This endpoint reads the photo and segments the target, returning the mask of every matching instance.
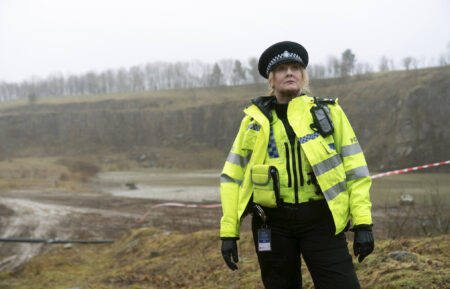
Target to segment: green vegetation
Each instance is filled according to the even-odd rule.
[[[57,158],[48,157],[42,158],[35,157],[33,158],[20,158],[10,159],[10,158],[0,161],[0,190],[10,189],[21,189],[35,187],[55,187],[59,178],[62,173],[66,173],[66,169],[62,166],[55,163]]]
[[[220,252],[220,242],[217,231],[202,231],[186,235],[175,232],[166,232],[151,228],[132,230],[112,245],[74,245],[72,249],[65,249],[61,246],[44,255],[32,259],[21,271],[14,273],[1,273],[0,278],[0,288],[70,288],[80,286],[84,288],[246,288],[262,288],[256,256],[250,232],[243,233],[239,246],[240,259],[239,270],[235,272],[230,271],[223,262]],[[363,288],[448,288],[450,284],[450,234],[432,238],[389,240],[377,241],[375,251],[361,264],[354,263]],[[313,288],[309,274],[304,263],[302,269],[304,280],[304,288]],[[393,259],[390,254],[399,251],[409,252],[407,257],[397,260]],[[351,241],[349,245],[351,251]]]
[[[26,189],[37,188],[64,188],[79,191],[86,187],[82,184],[88,181],[104,168],[95,164],[98,158],[86,156],[82,158],[36,157],[14,158],[10,158],[0,161],[0,190]],[[105,169],[113,163],[117,166],[121,164],[119,160],[111,158],[110,163],[104,165]]]

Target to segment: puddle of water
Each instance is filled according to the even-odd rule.
[[[219,178],[220,172],[216,171],[195,171],[185,172],[165,170],[159,171],[152,169],[147,170],[143,169],[132,171],[106,172],[99,174],[95,182],[103,192],[111,194],[115,196],[154,199],[176,201],[201,202],[220,202],[220,195]],[[134,184],[137,189],[130,189],[125,184]]]
[[[219,202],[220,198],[219,187],[199,186],[190,186],[186,187],[176,186],[153,186],[139,185],[139,188],[135,190],[123,189],[104,189],[104,191],[115,196],[155,199],[177,201],[202,202]]]

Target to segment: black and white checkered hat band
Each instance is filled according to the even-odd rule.
[[[269,75],[271,68],[274,65],[280,61],[286,58],[293,59],[295,59],[301,62],[302,63],[304,63],[301,57],[297,54],[286,51],[284,51],[284,52],[275,56],[269,63],[266,70],[266,75]]]

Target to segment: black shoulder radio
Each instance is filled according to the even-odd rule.
[[[315,97],[314,96],[314,101],[316,105],[312,107],[310,111],[312,115],[314,122],[311,126],[312,129],[319,132],[323,137],[330,135],[334,132],[334,125],[330,116],[329,108],[325,105],[322,105],[319,100]]]

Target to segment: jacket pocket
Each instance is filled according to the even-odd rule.
[[[335,144],[333,143],[328,143],[324,140],[321,140],[321,142],[323,146],[329,155],[330,154],[336,153]]]
[[[258,204],[264,207],[274,208],[277,206],[276,201],[275,191],[274,189],[273,180],[270,173],[270,165],[254,165],[251,170],[251,180],[253,184],[253,202]]]

